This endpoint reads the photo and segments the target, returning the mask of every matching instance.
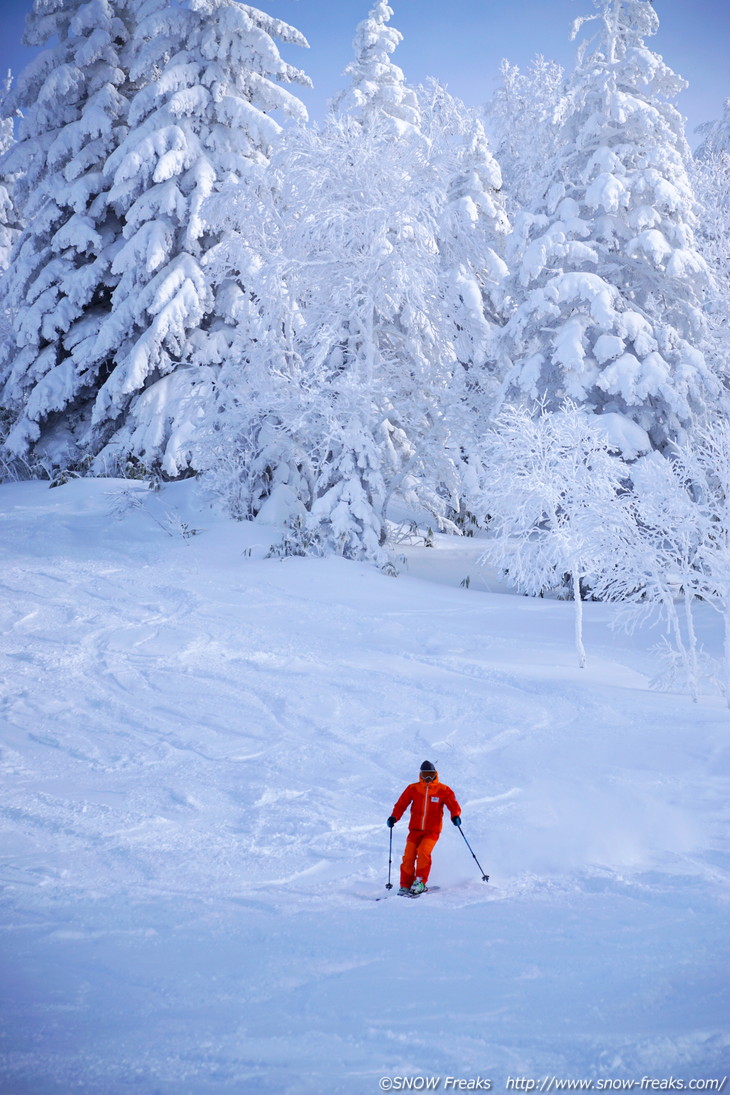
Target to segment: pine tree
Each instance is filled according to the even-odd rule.
[[[20,220],[14,196],[15,177],[8,173],[2,173],[0,177],[0,274],[8,268],[12,247],[19,234],[20,228]],[[8,72],[2,97],[0,99],[0,161],[15,143],[14,128],[14,118],[11,110],[4,106],[12,84],[12,75]]]
[[[435,81],[418,89],[422,134],[428,143],[428,165],[433,178],[434,199],[441,204],[438,246],[444,271],[444,294],[450,297],[449,306],[453,319],[458,358],[468,369],[485,361],[491,328],[504,322],[506,307],[504,284],[508,272],[503,255],[510,224],[506,214],[501,169],[490,148],[483,124],[477,114]]]
[[[498,390],[494,342],[497,333],[508,317],[509,303],[505,290],[508,271],[503,256],[510,226],[505,210],[501,170],[490,149],[481,118],[433,80],[418,90],[421,112],[421,132],[428,142],[428,163],[432,176],[432,199],[439,209],[437,235],[443,316],[457,363],[448,379],[448,401],[449,437],[443,441],[454,462],[448,465],[434,453],[431,466],[453,470],[449,478],[458,527],[468,527],[473,521],[478,462],[478,441],[491,414]]]
[[[36,0],[26,23],[26,44],[47,47],[24,69],[7,99],[11,110],[21,112],[19,139],[4,156],[3,172],[16,175],[15,197],[22,212],[24,228],[15,246],[13,263],[2,282],[3,303],[12,316],[13,329],[0,362],[1,397],[10,412],[13,424],[5,445],[12,455],[24,455],[32,448],[55,464],[69,463],[80,456],[79,442],[96,388],[110,363],[95,351],[95,339],[110,306],[112,257],[121,227],[107,201],[108,181],[104,173],[105,161],[125,131],[128,84],[119,59],[128,39],[127,13],[121,0]]]
[[[698,133],[702,134],[703,139],[695,154],[695,158],[700,161],[717,155],[726,154],[730,155],[730,97],[724,101],[723,118],[701,124],[697,129]]]
[[[508,399],[538,399],[557,407],[567,396],[595,413],[610,412],[624,415],[647,431],[657,449],[683,438],[691,424],[717,392],[717,384],[701,352],[705,334],[703,306],[709,283],[708,270],[695,245],[696,208],[687,171],[688,152],[680,116],[671,101],[685,84],[644,42],[659,27],[655,11],[647,0],[596,0],[599,14],[576,22],[575,35],[590,20],[598,20],[598,34],[580,46],[577,67],[569,83],[567,107],[556,152],[543,179],[539,203],[518,219],[511,243],[517,271],[511,286],[517,305],[502,342],[505,372],[504,393]]]
[[[730,99],[725,102],[724,116],[721,120],[703,124],[698,130],[704,138],[696,153],[692,165],[691,176],[700,207],[698,234],[698,245],[713,275],[713,287],[707,307],[709,327],[709,353],[716,372],[724,377],[726,386],[730,373],[730,334],[728,330],[727,317],[730,306]]]
[[[309,81],[281,58],[274,39],[305,47],[306,40],[292,27],[236,0],[184,0],[174,7],[166,0],[140,0],[135,36],[130,53],[132,78],[141,82],[149,72],[156,77],[143,85],[129,106],[129,134],[109,159],[106,168],[113,181],[109,201],[124,219],[123,240],[112,265],[117,279],[110,316],[99,336],[99,349],[113,355],[114,366],[96,398],[92,422],[93,448],[102,447],[96,465],[131,454],[147,463],[159,464],[164,473],[175,477],[195,464],[195,436],[211,394],[216,368],[224,358],[231,340],[230,299],[236,288],[228,284],[213,286],[204,267],[205,255],[218,241],[217,232],[205,223],[204,208],[207,199],[225,186],[244,186],[264,168],[281,127],[271,115],[278,111],[302,121],[307,115],[301,102],[279,83]]]
[[[303,208],[291,164],[291,141],[298,141],[307,130],[288,132],[278,144],[271,163],[256,185],[230,187],[208,202],[207,214],[220,230],[220,241],[209,253],[208,264],[213,280],[229,289],[230,346],[217,374],[213,401],[205,421],[201,460],[207,486],[221,498],[224,509],[238,519],[258,517],[265,523],[302,525],[312,496],[314,455],[310,451],[305,423],[307,400],[315,383],[301,355],[298,337],[303,324],[297,277],[307,256],[301,254],[289,231],[292,219],[296,227]]]
[[[236,214],[228,206],[229,228],[235,235],[226,248],[229,270],[236,261],[245,267],[252,298],[229,363],[220,371],[219,413],[213,420],[224,452],[223,433],[244,449],[247,463],[234,478],[234,499],[242,485],[250,517],[263,511],[298,524],[302,540],[349,557],[383,558],[388,503],[398,490],[444,511],[424,475],[425,439],[440,428],[448,381],[456,363],[442,308],[438,208],[433,196],[426,140],[393,140],[390,119],[371,120],[365,132],[356,119],[332,117],[322,128],[290,130],[272,162],[260,206],[244,203]]]
[[[391,119],[396,131],[402,134],[412,127],[419,128],[420,114],[416,93],[406,83],[403,71],[392,61],[392,54],[402,41],[402,33],[388,25],[394,10],[383,0],[378,0],[365,20],[358,24],[353,42],[355,57],[345,69],[344,74],[350,78],[350,84],[332,99],[331,108],[338,115],[347,115],[366,127],[372,118],[380,128],[385,117]]]
[[[237,0],[38,0],[29,21],[29,43],[59,40],[21,75],[11,102],[23,110],[21,138],[5,159],[10,169],[22,172],[20,191],[27,227],[17,248],[13,274],[5,280],[5,299],[15,314],[14,350],[4,364],[4,398],[16,420],[6,442],[11,453],[46,452],[54,462],[68,464],[83,453],[99,472],[111,471],[131,458],[172,476],[186,472],[192,461],[195,434],[214,368],[223,355],[225,290],[212,288],[202,260],[216,238],[203,223],[202,207],[210,194],[263,168],[280,127],[269,114],[280,109],[302,119],[305,108],[279,84],[307,78],[281,59],[273,38],[302,45],[305,40],[291,27]]]
[[[479,119],[434,82],[412,97],[399,71],[383,65],[384,85],[399,92],[382,97],[371,80],[371,96],[344,94],[322,127],[286,132],[261,187],[251,186],[239,202],[228,192],[210,204],[224,241],[212,253],[219,279],[229,276],[249,289],[238,301],[238,337],[219,375],[216,412],[210,420],[212,462],[207,477],[235,514],[290,524],[286,550],[332,550],[347,556],[383,560],[389,507],[399,499],[449,528],[449,514],[460,510],[465,491],[467,439],[474,434],[475,392],[486,387],[488,348],[494,326],[503,319],[505,266],[499,255],[508,226],[499,189],[502,182]],[[389,30],[373,16],[391,14],[378,4],[355,43]],[[409,103],[409,121],[390,113],[393,101]],[[362,72],[362,55],[349,71]]]
[[[692,178],[700,205],[698,237],[702,253],[714,274],[716,295],[711,307],[714,314],[726,312],[730,299],[730,99],[726,99],[723,117],[719,120],[702,124],[697,131],[703,135],[703,140],[696,152],[692,164]]]
[[[0,279],[9,266],[12,248],[20,233],[20,220],[14,196],[16,179],[13,174],[0,170]],[[0,163],[15,142],[14,131],[14,119],[10,110],[5,108],[4,103],[12,83],[12,74],[8,73],[2,98],[0,102]],[[11,312],[6,304],[1,303],[2,297],[0,292],[0,357],[13,340]],[[7,424],[3,414],[0,424],[4,435]]]
[[[492,99],[484,106],[485,121],[503,177],[508,212],[513,218],[520,210],[531,207],[535,197],[535,187],[543,175],[545,165],[556,153],[563,108],[565,104],[565,75],[561,66],[538,55],[524,72],[504,59],[501,66],[501,83]]]
[[[217,412],[212,418],[215,458],[208,477],[228,493],[228,503],[242,515],[284,520],[291,528],[287,550],[333,550],[348,557],[383,558],[388,502],[394,491],[418,480],[417,434],[422,437],[438,403],[431,384],[440,367],[437,219],[428,173],[428,142],[420,136],[417,98],[389,57],[401,36],[385,25],[392,14],[387,4],[378,4],[358,29],[349,93],[340,96],[323,127],[286,131],[262,186],[251,185],[244,196],[229,193],[212,203],[213,216],[227,238],[212,254],[219,280],[227,275],[248,291],[238,298],[238,336],[219,379]],[[233,449],[240,456],[232,468],[228,455]]]

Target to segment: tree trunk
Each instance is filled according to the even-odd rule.
[[[725,674],[725,696],[728,707],[730,707],[730,601],[726,596],[724,599],[724,610],[723,614],[724,622],[724,652]]]
[[[699,703],[699,670],[697,654],[697,642],[692,611],[692,603],[694,599],[694,595],[685,583],[684,594],[684,603],[688,640],[688,656],[691,690],[693,702]]]
[[[586,654],[583,642],[583,605],[581,597],[580,582],[580,576],[576,567],[572,569],[573,590],[573,594],[575,609],[575,632],[576,644],[579,660],[579,667],[584,668],[586,664]]]

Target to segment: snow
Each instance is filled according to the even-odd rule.
[[[401,577],[338,558],[266,558],[274,529],[217,518],[192,480],[151,492],[143,482],[100,480],[0,485],[2,720],[2,1041],[0,1090],[18,1095],[142,1093],[146,1095],[333,1095],[378,1092],[380,1077],[487,1078],[502,1092],[510,1079],[721,1080],[729,1070],[727,954],[728,713],[719,700],[652,691],[657,633],[641,627],[630,637],[611,631],[612,606],[585,603],[586,669],[575,668],[571,604],[507,595],[492,572],[478,570],[476,540],[435,537],[433,548],[405,544]],[[427,756],[461,800],[465,834],[491,879],[484,884],[459,833],[448,823],[433,858],[436,893],[410,902],[387,894],[388,816],[397,796]],[[698,623],[708,649],[720,648],[719,623],[709,609]],[[394,828],[394,881],[406,829]]]
[[[651,443],[647,433],[639,425],[617,412],[604,412],[593,420],[595,425],[604,432],[612,448],[628,460],[632,460],[651,451]]]
[[[627,249],[628,254],[633,255],[642,252],[658,266],[662,264],[672,253],[672,249],[661,231],[654,229],[649,229],[642,232],[634,239],[629,242]]]

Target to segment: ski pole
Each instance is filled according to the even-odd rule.
[[[389,830],[390,833],[389,848],[388,881],[386,885],[386,889],[392,889],[391,876],[392,854],[392,848],[393,830],[392,825]]]
[[[489,875],[484,872],[477,858],[462,829],[460,824],[458,828],[477,865],[482,873],[482,881],[487,882],[489,881]]]

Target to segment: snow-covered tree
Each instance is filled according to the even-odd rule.
[[[484,107],[485,122],[504,179],[505,195],[511,217],[520,210],[531,206],[535,197],[535,187],[543,175],[545,164],[555,155],[565,98],[565,75],[561,66],[538,55],[525,71],[503,59],[501,66],[501,83],[491,100]]]
[[[496,191],[500,178],[476,119],[459,120],[459,132],[447,132],[446,113],[458,115],[458,105],[441,90],[432,89],[421,104],[389,57],[401,36],[386,25],[392,10],[378,3],[358,30],[349,91],[339,97],[325,124],[316,129],[287,131],[255,201],[255,186],[241,199],[230,191],[209,203],[210,219],[224,229],[225,240],[212,255],[219,277],[230,275],[250,291],[239,303],[238,337],[218,383],[218,413],[211,419],[216,459],[209,475],[218,483],[232,482],[229,501],[239,513],[288,520],[300,541],[352,557],[384,558],[388,506],[395,495],[405,496],[444,522],[449,508],[458,508],[462,459],[455,427],[466,389],[467,366],[484,358],[475,348],[489,330],[503,268],[493,248],[507,226]],[[464,364],[458,364],[456,350],[459,321],[464,328]],[[237,470],[230,467],[230,449],[241,454]],[[461,245],[450,235],[459,228]]]
[[[402,40],[402,34],[389,24],[394,10],[383,0],[377,0],[366,19],[358,24],[353,42],[355,57],[346,68],[344,74],[350,78],[349,85],[332,99],[331,108],[338,115],[345,114],[367,127],[371,119],[382,129],[384,118],[389,118],[397,132],[403,133],[410,127],[419,128],[420,114],[417,94],[406,83],[403,71],[393,62],[392,55]]]
[[[730,310],[730,100],[726,100],[723,119],[697,127],[705,138],[695,154],[691,175],[700,208],[698,235],[698,245],[713,274],[713,288],[707,308],[710,332],[709,351],[717,372],[727,379],[730,375],[730,332],[728,328],[727,317]]]
[[[80,456],[78,443],[94,394],[110,362],[95,351],[96,335],[110,308],[111,264],[121,225],[107,201],[108,181],[103,171],[106,160],[125,132],[128,83],[119,58],[129,38],[128,16],[122,0],[36,0],[27,20],[25,41],[32,46],[46,46],[18,77],[7,99],[10,109],[21,113],[19,138],[3,159],[3,171],[16,175],[15,198],[22,211],[24,229],[14,248],[13,261],[2,283],[3,303],[12,316],[13,329],[0,361],[1,400],[11,413],[13,424],[6,442],[10,454],[25,455],[32,447],[60,464]]]
[[[629,519],[598,529],[598,542],[602,543],[602,566],[592,583],[597,596],[623,604],[622,622],[629,628],[657,613],[666,625],[674,669],[677,665],[696,702],[699,697],[701,673],[706,672],[694,619],[696,604],[700,601],[715,608],[724,619],[725,651],[719,682],[730,704],[730,430],[726,418],[720,416],[692,434],[692,438],[663,458],[656,452],[640,458],[631,468],[632,490],[624,499]]]
[[[695,162],[691,173],[701,209],[698,236],[698,245],[714,276],[717,301],[713,309],[727,311],[730,296],[730,153],[722,151]],[[711,294],[711,308],[713,303]]]
[[[282,517],[283,498],[305,537],[348,557],[382,558],[388,502],[398,490],[443,514],[447,502],[432,485],[454,476],[454,459],[449,454],[445,409],[456,363],[442,304],[438,240],[440,207],[432,192],[426,140],[393,140],[390,119],[371,120],[366,132],[356,119],[332,117],[322,128],[291,130],[273,159],[260,208],[242,202],[236,214],[228,205],[232,237],[226,248],[228,262],[244,262],[246,281],[256,298],[228,366],[222,369],[219,386],[221,413],[214,421],[216,432],[254,440],[248,447],[250,465],[240,476],[248,485],[251,513],[270,495],[268,510]]]
[[[216,238],[202,222],[201,207],[212,191],[262,170],[280,127],[270,114],[278,109],[302,119],[305,109],[281,84],[306,78],[281,58],[274,40],[306,44],[295,29],[237,0],[38,0],[28,23],[31,45],[58,38],[19,78],[14,100],[24,113],[20,139],[7,162],[22,172],[22,196],[27,225],[5,293],[16,314],[15,352],[6,364],[4,398],[16,418],[6,444],[19,455],[33,447],[66,464],[84,454],[103,472],[131,457],[176,476],[190,467],[201,406],[210,390],[209,373],[224,354],[226,291],[213,289],[200,263]]]
[[[149,463],[159,463],[167,475],[179,475],[195,463],[195,436],[210,395],[214,373],[230,346],[230,298],[237,290],[228,284],[213,287],[203,267],[204,254],[216,244],[219,235],[202,218],[203,205],[221,186],[244,185],[264,168],[281,127],[271,115],[277,111],[302,121],[307,115],[301,102],[280,84],[290,82],[309,83],[305,76],[282,59],[275,41],[306,46],[304,38],[293,27],[236,0],[139,0],[138,20],[130,53],[131,78],[143,84],[129,108],[129,133],[106,163],[112,181],[109,202],[124,218],[124,232],[111,269],[117,278],[110,315],[99,333],[97,350],[113,357],[113,365],[95,400],[92,422],[93,448],[101,449],[97,464],[131,454]]]
[[[442,205],[438,243],[444,277],[444,299],[454,327],[454,339],[457,356],[464,367],[471,370],[483,364],[488,358],[493,330],[505,321],[507,310],[505,283],[508,271],[503,256],[510,225],[505,210],[500,166],[492,154],[483,125],[477,114],[435,81],[429,81],[419,92],[421,131],[429,145],[428,162],[433,179],[434,199]]]
[[[583,642],[582,583],[603,569],[601,530],[614,524],[628,467],[617,452],[613,438],[600,420],[568,401],[561,408],[552,409],[508,406],[497,416],[484,441],[484,478],[481,497],[482,507],[489,516],[489,536],[482,559],[500,567],[508,579],[520,592],[533,596],[562,591],[568,574],[575,611],[575,638],[580,667],[586,666],[586,655]]]
[[[577,67],[569,83],[567,105],[556,152],[543,176],[540,202],[517,220],[512,242],[514,276],[511,286],[517,305],[502,342],[505,398],[543,401],[557,407],[568,397],[596,413],[620,413],[647,431],[657,449],[686,436],[686,431],[717,393],[718,385],[701,351],[705,333],[703,307],[710,276],[695,243],[696,209],[687,171],[688,152],[681,117],[671,101],[685,84],[644,41],[658,29],[657,15],[648,0],[596,0],[599,14],[577,21],[574,33],[595,19],[598,33],[580,46]]]
[[[20,232],[20,221],[14,197],[14,176],[3,171],[0,175],[0,273],[8,268],[12,247]],[[15,143],[14,128],[14,117],[12,111],[4,106],[12,84],[12,75],[8,73],[0,102],[0,161]]]
[[[722,616],[724,632],[724,653],[720,682],[726,701],[730,707],[730,427],[724,415],[697,432],[690,443],[676,453],[677,478],[690,489],[692,500],[700,511],[700,518],[693,523],[700,526],[702,534],[698,552],[696,581],[693,592],[704,601],[710,603]]]
[[[14,197],[15,185],[15,176],[0,167],[0,279],[9,266],[12,248],[20,233],[20,220]],[[3,93],[0,99],[0,164],[14,143],[14,117],[4,104],[12,82],[11,73],[8,74]],[[7,302],[3,303],[1,290],[0,293],[0,359],[13,338],[11,316]],[[2,414],[0,425],[2,432],[1,441],[7,429],[6,415]]]
[[[288,148],[296,133],[289,132],[257,185],[229,187],[208,201],[205,215],[221,229],[221,239],[206,259],[215,281],[233,287],[230,295],[231,345],[216,378],[214,399],[206,419],[202,463],[208,487],[221,498],[224,508],[239,519],[257,516],[265,523],[303,525],[307,506],[311,504],[314,456],[310,453],[304,421],[307,403],[313,388],[299,350],[298,333],[304,321],[297,295],[299,290],[300,256],[289,235],[289,223],[297,221],[296,187],[292,185]]]
[[[453,443],[458,444],[462,454],[460,465],[462,480],[457,491],[462,503],[458,524],[474,523],[468,515],[475,500],[478,463],[477,442],[492,411],[498,388],[494,349],[495,332],[505,323],[510,305],[505,292],[507,269],[503,256],[510,226],[505,210],[501,170],[491,152],[481,118],[434,80],[417,90],[421,109],[421,133],[428,143],[428,160],[433,180],[433,199],[439,207],[438,249],[440,258],[441,295],[450,337],[459,366],[450,384]]]
[[[722,118],[704,123],[697,128],[697,132],[701,134],[703,139],[695,152],[695,158],[701,160],[723,154],[730,154],[730,98],[725,100]]]

